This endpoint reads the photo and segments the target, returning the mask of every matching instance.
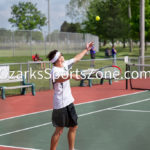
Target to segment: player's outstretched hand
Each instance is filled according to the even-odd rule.
[[[90,42],[86,44],[86,49],[89,51],[92,47],[94,43],[95,42]]]

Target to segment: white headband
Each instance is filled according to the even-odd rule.
[[[55,63],[57,61],[61,54],[60,52],[57,52],[54,57],[51,61],[51,63]]]

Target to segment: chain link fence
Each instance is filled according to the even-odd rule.
[[[20,31],[2,30],[1,28],[0,33],[0,56],[31,56],[36,53],[43,56],[47,55],[49,52],[55,49],[61,50],[61,52],[66,53],[76,53],[84,49],[87,42],[92,41],[95,43],[95,48],[97,52],[99,49],[99,39],[97,36],[89,34],[76,33],[62,32],[54,32],[48,35],[47,32],[35,31]]]

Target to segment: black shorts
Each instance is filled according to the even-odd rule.
[[[78,116],[77,116],[75,108],[73,103],[71,103],[71,104],[63,108],[59,109],[54,109],[52,115],[52,122],[54,127],[73,127],[77,125],[78,124],[77,122]]]
[[[95,59],[95,53],[91,53],[91,59]]]

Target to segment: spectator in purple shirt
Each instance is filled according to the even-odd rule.
[[[90,54],[92,62],[91,60],[91,67],[94,67],[95,66],[94,63],[95,56],[96,52],[94,46],[92,46],[90,50]]]
[[[113,64],[116,65],[116,59],[117,49],[116,51],[115,46],[113,46],[112,49],[112,54],[113,60]]]

